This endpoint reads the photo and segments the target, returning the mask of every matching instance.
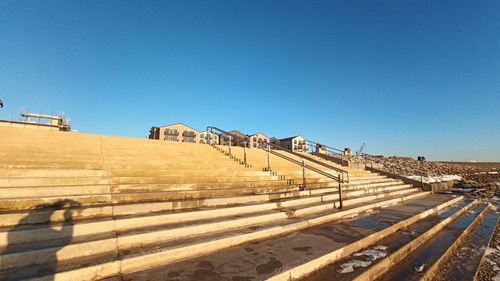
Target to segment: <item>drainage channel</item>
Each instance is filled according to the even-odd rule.
[[[435,214],[416,222],[411,225],[392,234],[369,247],[355,253],[314,273],[303,280],[310,281],[345,280],[351,280],[368,270],[375,264],[395,252],[421,235],[445,219],[451,216],[467,205],[472,202],[469,200],[464,200],[440,211]],[[410,274],[403,277],[392,276],[405,268],[398,264],[390,269],[391,275],[381,276],[385,280],[409,280],[417,275],[415,269],[411,266]],[[409,256],[401,262],[405,263]],[[462,217],[463,216],[459,216],[459,221]],[[477,206],[472,208],[477,209]]]
[[[474,228],[470,234],[461,244],[451,257],[447,260],[445,265],[438,271],[439,274],[434,277],[433,280],[445,281],[446,280],[473,280],[489,241],[495,229],[495,226],[499,219],[499,213],[489,208],[487,209],[482,221]]]

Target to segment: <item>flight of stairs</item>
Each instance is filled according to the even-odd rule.
[[[447,195],[434,195],[397,180],[359,169],[349,168],[350,180],[343,187],[343,209],[338,209],[338,182],[310,171],[306,172],[306,190],[299,190],[303,177],[301,167],[276,157],[271,158],[271,167],[280,175],[261,170],[267,166],[267,155],[263,150],[247,149],[247,167],[240,164],[209,145],[165,142],[160,141],[75,133],[49,132],[31,129],[0,128],[0,254],[0,280],[94,280],[118,278],[138,280],[159,274],[165,278],[149,280],[178,280],[161,274],[170,267],[185,263],[199,262],[209,257],[223,257],[236,249],[264,241],[280,241],[286,245],[285,238],[328,226],[333,227],[364,215],[388,213],[385,219],[390,222],[384,235],[376,228],[364,233],[354,232],[344,234],[352,239],[351,244],[335,244],[289,263],[282,261],[282,266],[264,274],[256,274],[254,280],[288,280],[297,274],[297,268],[308,268],[299,270],[298,278],[302,278],[323,267],[377,241],[376,237],[386,237],[400,229],[461,202],[464,198]],[[300,267],[334,251],[342,251],[334,258],[329,257],[312,267]],[[241,149],[232,147],[235,157],[241,159]],[[199,280],[189,274],[183,280]],[[321,165],[316,166],[334,174]],[[274,252],[280,252],[280,248],[272,248]]]

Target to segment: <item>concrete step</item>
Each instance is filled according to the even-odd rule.
[[[163,185],[149,186],[139,185],[134,188],[130,185],[125,187],[121,186],[98,185],[94,186],[75,186],[70,188],[60,187],[56,189],[53,187],[37,187],[37,196],[31,196],[32,189],[23,187],[17,188],[0,188],[1,193],[3,196],[0,200],[0,211],[11,210],[23,210],[37,208],[42,208],[47,205],[65,201],[70,201],[83,206],[87,206],[105,204],[120,204],[176,200],[203,199],[209,198],[256,194],[267,194],[271,192],[279,192],[297,189],[297,185],[290,185],[285,181],[271,181],[266,185],[262,182],[254,182],[255,185],[244,186],[240,184],[221,188],[221,183],[211,187],[207,185],[200,185],[200,189],[182,189],[182,185],[177,189],[172,189],[174,185]],[[308,188],[337,187],[338,183],[333,182],[331,183],[308,183]]]
[[[262,182],[275,181],[279,180],[279,176],[264,175],[266,176],[257,176],[213,177],[205,177],[189,178],[182,176],[139,177],[116,177],[110,178],[102,177],[10,177],[6,178],[0,177],[0,188],[29,187],[37,188],[38,187],[53,187],[64,186],[68,187],[84,185],[105,185],[109,184],[114,186],[121,185],[125,186],[130,185],[138,185],[149,186],[169,184],[174,184],[183,185],[189,187],[194,187],[197,185],[207,185],[220,184],[220,187],[224,187],[224,183],[234,183],[236,184],[250,182]]]
[[[434,213],[438,209],[446,208],[450,203],[449,198],[438,198],[434,196],[426,196],[404,202],[413,208],[406,209],[396,206],[378,209],[381,205],[370,205],[349,213],[331,213],[322,217],[306,217],[307,226],[302,222],[297,222],[287,226],[288,230],[274,229],[279,233],[269,236],[265,239],[250,239],[244,242],[238,240],[231,243],[234,247],[230,248],[220,244],[221,240],[226,238],[220,238],[218,244],[207,239],[201,243],[205,248],[204,254],[195,256],[197,245],[175,248],[171,250],[163,248],[154,252],[136,253],[124,258],[120,264],[121,268],[121,277],[125,280],[161,280],[161,276],[176,276],[176,280],[203,280],[204,276],[209,276],[214,280],[238,280],[238,276],[253,280],[264,280],[275,277],[277,273],[283,272],[282,278],[275,280],[299,280],[289,275],[285,276],[288,269],[294,268],[309,261],[313,261],[327,254],[332,253],[329,258],[334,259],[340,257],[376,241],[379,237],[394,232],[411,223]],[[255,229],[251,234],[262,233],[267,229]],[[378,221],[386,221],[386,223],[373,227]],[[318,264],[307,264],[312,269],[316,268]],[[77,269],[70,274],[75,274],[82,272]],[[367,210],[377,210],[367,213],[362,212]],[[67,274],[61,276],[71,277],[68,271]],[[88,274],[89,279],[95,274]],[[243,237],[249,234],[238,234]],[[332,252],[336,253],[335,257]]]
[[[130,202],[136,197],[137,202],[150,200],[145,198],[158,198],[171,199],[181,196],[185,199],[189,192],[190,196],[199,193],[198,197],[204,197],[200,194],[209,194],[215,192],[222,195],[253,193],[267,193],[273,190],[280,190],[284,187],[288,189],[295,186],[287,187],[290,185],[288,180],[253,180],[255,181],[235,182],[201,183],[159,184],[154,183],[140,184],[128,184],[112,185],[106,184],[84,185],[35,186],[21,187],[0,187],[0,199],[8,199],[31,198],[35,189],[37,197],[46,196],[52,197],[57,196],[101,195],[112,194],[114,200],[119,200],[115,198],[130,198],[125,202]],[[320,188],[330,186],[338,186],[337,182],[321,182],[315,183],[313,179],[308,179],[307,184],[307,188]],[[369,187],[369,184],[365,184],[364,187]],[[177,194],[180,192],[184,192],[184,194]],[[350,191],[350,188],[345,189]]]
[[[35,170],[44,169],[77,169],[98,170],[102,170],[103,166],[101,164],[77,163],[64,163],[60,164],[56,163],[52,164],[48,163],[46,164],[39,164],[33,165],[29,164],[29,165],[22,164],[18,165],[4,164],[0,164],[0,169],[37,169]]]
[[[336,183],[333,187],[325,187],[300,191],[297,189],[272,193],[253,195],[246,195],[234,197],[208,198],[191,200],[158,202],[134,203],[113,206],[91,207],[81,207],[73,215],[73,219],[79,220],[88,218],[109,216],[112,213],[118,216],[143,214],[170,211],[176,211],[193,209],[232,206],[246,204],[265,203],[270,201],[297,198],[317,197],[326,194],[333,193],[337,194],[338,186]],[[64,220],[63,211],[58,210],[51,212],[51,216],[47,216],[47,211],[43,210],[34,211],[30,211],[30,219],[25,223],[45,223],[50,218],[52,222],[56,222]],[[395,190],[411,187],[400,183],[394,183],[393,185],[383,184],[361,185],[356,188],[354,186],[344,190],[371,192],[381,192],[385,190]],[[13,213],[0,214],[0,227],[5,226],[17,225],[23,220],[21,219],[28,216],[27,212],[22,211]],[[379,188],[384,186],[384,190]],[[322,200],[322,198],[313,200]],[[257,207],[260,209],[265,207]]]
[[[412,267],[405,266],[406,262],[411,260],[413,255],[412,251],[424,244],[436,235],[445,231],[447,226],[451,224],[457,226],[454,231],[457,235],[464,230],[476,216],[467,216],[466,211],[476,208],[482,209],[485,206],[477,206],[477,201],[468,200],[457,203],[444,210],[408,226],[403,230],[387,236],[377,242],[378,246],[374,246],[367,247],[343,259],[329,265],[314,274],[305,280],[320,280],[325,276],[338,280],[409,280],[420,279],[422,275],[414,270],[423,264]],[[445,244],[453,240],[452,237],[445,237],[440,243]],[[398,274],[398,271],[403,268],[410,274],[403,276]],[[426,255],[426,259],[432,259],[436,256]],[[426,267],[433,263],[429,260]],[[442,248],[441,245],[436,248]]]
[[[88,177],[96,177],[103,176],[107,173],[101,169],[91,170],[93,169],[0,169],[0,177],[4,178],[23,177]]]
[[[108,179],[102,176],[88,176],[86,177],[0,177],[0,189],[3,187],[13,188],[14,187],[26,187],[49,186],[72,185],[99,185],[108,183]]]
[[[394,266],[385,274],[381,276],[380,280],[430,280],[439,273],[439,267],[443,265],[446,260],[451,256],[453,249],[459,246],[461,236],[465,237],[482,219],[487,211],[486,204],[479,203],[471,207],[465,212],[433,235],[426,241],[415,241],[415,250],[409,254]],[[415,274],[416,268],[421,271]],[[419,236],[424,233],[418,233],[414,230]],[[479,265],[479,258],[477,263]]]
[[[174,175],[184,177],[198,177],[211,176],[215,177],[232,176],[253,176],[270,175],[270,172],[266,172],[261,170],[244,169],[238,170],[226,167],[222,168],[216,167],[207,167],[203,169],[157,169],[150,169],[146,170],[142,169],[109,169],[109,177],[143,177],[166,176],[170,176]]]
[[[177,261],[194,256],[203,255],[219,250],[244,243],[273,237],[290,233],[307,228],[311,226],[336,220],[351,214],[356,214],[364,210],[410,199],[412,197],[397,197],[390,200],[375,202],[354,208],[335,212],[329,211],[325,213],[304,218],[300,220],[288,218],[255,228],[245,227],[195,238],[187,237],[181,241],[177,240],[168,242],[156,241],[157,246],[152,247],[147,244],[136,244],[138,240],[130,235],[100,240],[89,244],[81,243],[60,247],[41,248],[36,250],[21,251],[17,252],[8,251],[2,258],[2,270],[4,275],[11,275],[23,271],[18,268],[28,265],[31,269],[35,269],[38,264],[43,270],[43,264],[47,261],[39,258],[48,256],[57,249],[57,265],[64,271],[57,273],[57,280],[67,280],[77,278],[81,280],[89,280],[98,276],[100,278],[117,275],[120,266],[125,273],[129,273],[147,268]],[[99,259],[93,262],[87,256],[92,253],[91,259],[95,259],[96,256],[107,257],[107,262]],[[136,250],[128,252],[124,249],[129,249],[127,245],[134,246]],[[157,233],[156,238],[167,237],[165,233]],[[88,261],[82,268],[82,260]],[[412,195],[420,197],[427,193]],[[103,253],[98,256],[94,253]],[[174,232],[180,230],[173,228]],[[108,273],[102,275],[103,271]],[[116,260],[118,256],[122,257]]]
[[[109,186],[103,186],[98,191],[104,191],[103,193],[83,194],[84,189],[80,189],[82,194],[75,194],[47,196],[15,197],[0,198],[0,211],[15,210],[24,210],[42,208],[58,202],[70,201],[77,205],[84,206],[117,204],[138,203],[143,202],[148,203],[161,201],[180,200],[191,200],[189,199],[204,200],[219,197],[256,194],[266,194],[270,192],[293,190],[298,190],[297,185],[273,185],[268,186],[244,188],[240,187],[215,189],[185,190],[161,191],[148,191],[147,189],[141,192],[108,193]],[[68,190],[68,193],[76,193],[80,190]],[[50,186],[47,192],[52,192]],[[30,192],[32,190],[27,188],[26,192]],[[41,191],[42,187],[38,189]]]
[[[432,280],[429,278],[440,280],[483,280],[487,278],[480,270],[483,262],[490,266],[494,265],[490,262],[494,259],[495,252],[490,252],[494,245],[491,244],[495,230],[498,226],[500,214],[493,205],[488,205],[487,209],[480,214],[474,225],[463,232],[438,260],[424,273],[422,280]],[[489,254],[485,253],[489,249]]]
[[[236,207],[220,208],[197,211],[177,213],[166,213],[147,216],[126,217],[122,218],[116,217],[111,221],[74,222],[72,233],[62,233],[58,236],[54,236],[51,230],[46,236],[43,231],[50,228],[46,225],[34,226],[27,230],[21,231],[16,231],[15,243],[11,239],[10,244],[26,243],[30,242],[83,236],[114,232],[121,233],[136,229],[140,229],[206,220],[220,219],[241,221],[234,225],[239,226],[245,223],[251,225],[257,222],[269,222],[273,220],[286,218],[292,215],[304,215],[331,209],[338,201],[338,193],[330,192],[306,197],[280,200],[275,202],[251,204]],[[386,188],[368,193],[363,190],[347,192],[344,195],[344,206],[357,204],[365,200],[373,200],[393,196],[400,196],[406,194],[418,192],[417,190],[403,186],[396,186],[392,188]],[[7,235],[11,228],[6,228],[0,232],[0,248],[6,246]],[[204,222],[205,226],[200,226],[198,231],[209,231],[213,226],[213,222]],[[221,225],[216,228],[221,230]],[[184,235],[188,233],[181,231]],[[363,196],[369,194],[373,196]]]
[[[322,254],[316,254],[312,257],[302,258],[300,262],[290,265],[285,270],[276,273],[267,279],[272,281],[285,280],[325,280],[326,276],[330,280],[352,280],[364,277],[360,280],[373,280],[371,275],[362,275],[358,272],[364,270],[377,260],[384,257],[390,249],[386,241],[395,235],[405,232],[415,224],[433,225],[440,214],[456,214],[461,208],[453,207],[454,203],[463,206],[462,197],[449,198],[449,200],[436,206],[422,210],[418,203],[386,208],[373,215],[379,219],[360,218],[358,223],[349,224],[356,230],[357,236],[362,238],[349,239],[344,247],[333,247],[328,249]],[[359,227],[369,229],[369,236],[360,231]],[[340,237],[334,239],[339,242],[343,242]],[[353,232],[349,228],[347,231]]]

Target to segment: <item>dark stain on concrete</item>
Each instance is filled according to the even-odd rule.
[[[321,236],[325,237],[335,242],[344,243],[348,243],[354,240],[358,239],[364,235],[361,234],[351,226],[343,223],[340,223],[334,227],[332,226],[326,226],[313,228],[305,230],[304,229],[304,233]]]
[[[256,267],[256,270],[259,275],[268,274],[273,272],[278,269],[282,267],[282,263],[275,258],[274,257],[270,257],[268,262],[264,264],[261,264]]]
[[[369,217],[367,218],[362,218],[358,220],[350,222],[351,225],[358,227],[370,229],[378,231],[386,228],[390,225],[388,222],[375,220],[375,219]]]
[[[166,275],[169,277],[176,277],[180,276],[180,272],[178,271],[171,271]]]
[[[308,246],[303,246],[305,247],[297,247],[291,248],[295,251],[306,252],[312,250],[312,247]]]
[[[208,269],[213,270],[215,267],[210,261],[206,260],[201,260],[197,265],[198,268]]]
[[[237,264],[227,263],[225,263],[218,266],[217,265],[216,271],[222,274],[231,274],[238,273],[241,271],[241,267]]]
[[[197,265],[198,269],[194,271],[192,276],[192,280],[216,281],[218,281],[223,280],[222,276],[215,271],[215,267],[210,261],[206,260],[201,260]]]
[[[232,277],[231,281],[250,281],[254,279],[254,277],[244,276],[235,276],[233,277]]]

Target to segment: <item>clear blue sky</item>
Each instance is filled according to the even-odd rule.
[[[62,111],[71,118],[74,129],[85,132],[144,137],[151,126],[180,122],[202,129],[209,125],[251,133],[262,131],[270,136],[283,137],[298,134],[341,148],[348,146],[356,150],[366,141],[368,153],[394,155],[425,156],[429,159],[500,161],[500,2],[496,0],[472,1],[234,1],[20,1],[2,0],[0,4],[0,97],[6,105],[0,112],[1,119],[17,116],[22,106],[36,112],[55,113]]]

